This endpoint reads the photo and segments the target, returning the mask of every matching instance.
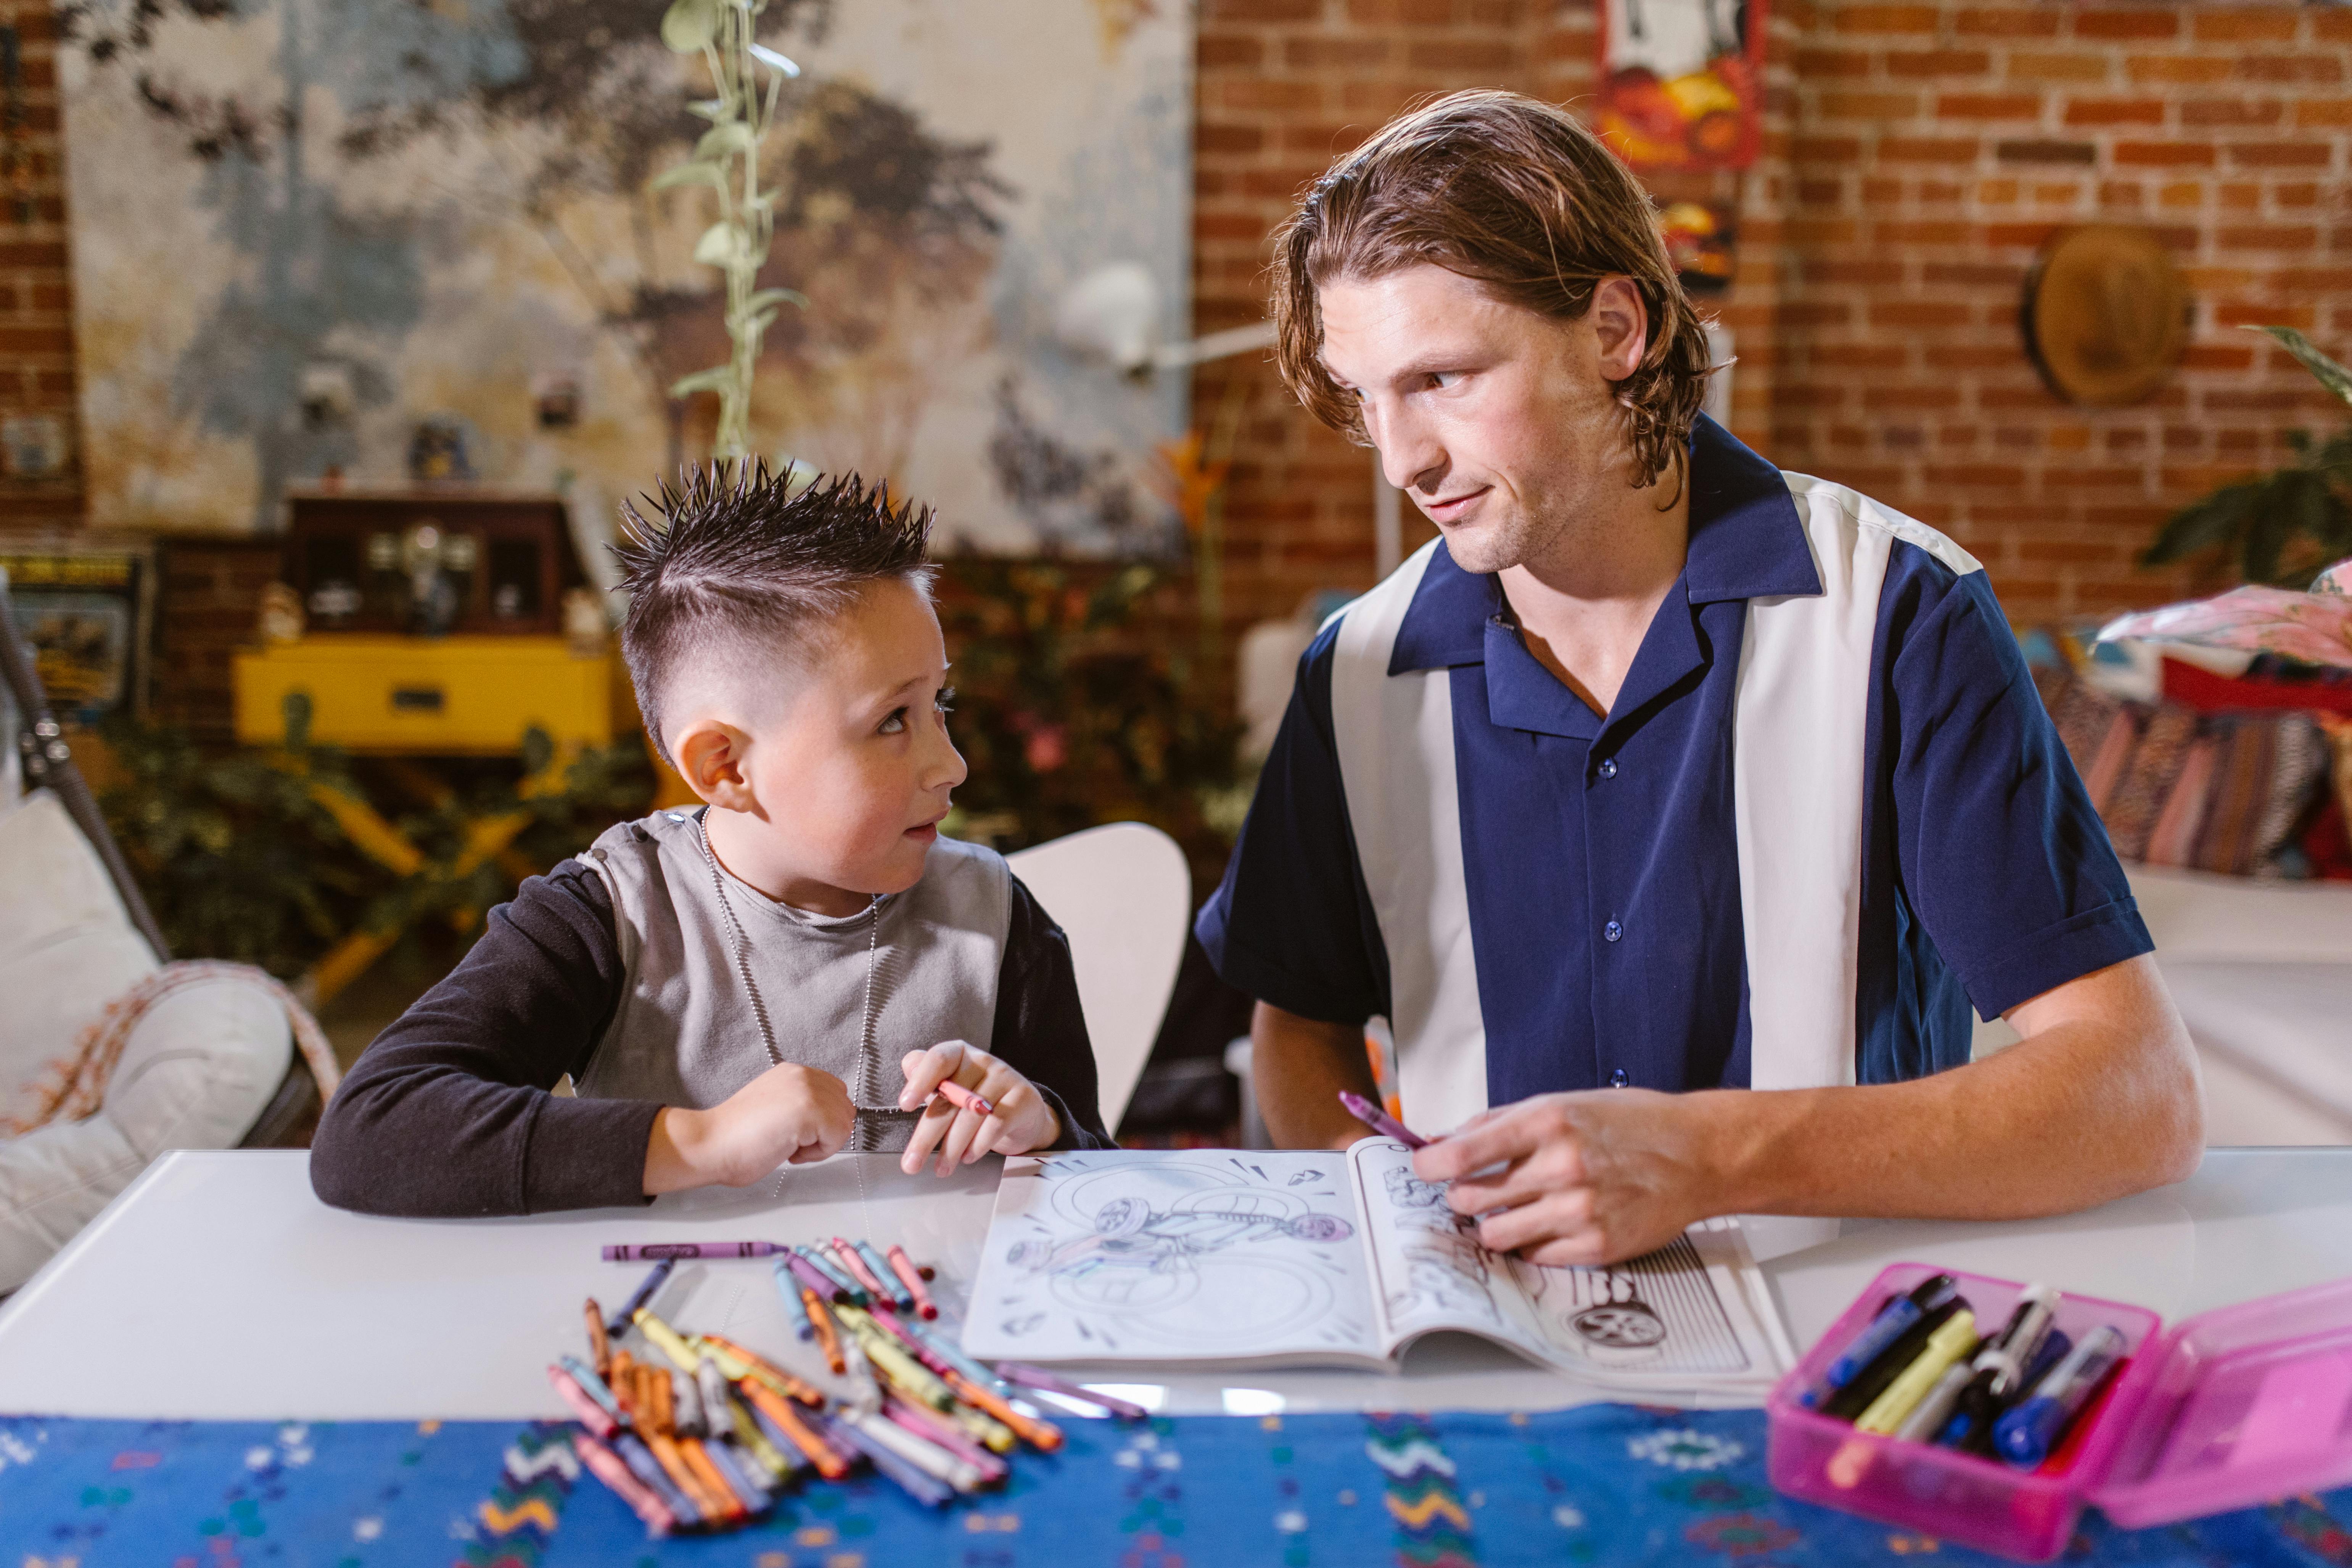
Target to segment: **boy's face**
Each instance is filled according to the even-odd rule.
[[[868,896],[902,891],[917,883],[954,788],[967,777],[967,765],[948,737],[942,698],[947,670],[942,634],[928,597],[904,580],[873,584],[822,632],[810,657],[777,675],[786,691],[761,708],[740,763],[751,807],[727,826],[720,855],[739,875],[789,902],[830,913],[828,893],[848,894],[860,906]]]

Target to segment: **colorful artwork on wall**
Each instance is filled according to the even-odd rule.
[[[1649,173],[1748,168],[1759,152],[1766,0],[1604,0],[1605,21],[1600,34],[1601,89],[1596,127],[1605,141],[1635,170]]]
[[[461,422],[478,483],[565,494],[591,544],[617,503],[709,448],[714,398],[670,399],[675,380],[726,358],[719,275],[692,259],[714,193],[647,186],[694,143],[703,66],[661,47],[658,6],[616,0],[273,0],[160,10],[134,0],[76,0],[60,73],[75,154],[69,165],[87,478],[93,522],[146,528],[273,528],[286,489],[334,475],[357,490],[406,480],[413,437],[425,421]],[[919,0],[766,0],[761,38],[803,65],[767,155],[783,170],[777,238],[761,282],[807,296],[769,332],[753,406],[755,450],[830,469],[855,468],[939,506],[942,543],[994,552],[1150,554],[1175,547],[1180,525],[1151,486],[1155,447],[1187,426],[1184,377],[1126,378],[1072,355],[1053,335],[1055,305],[1072,281],[1117,260],[1150,269],[1171,342],[1188,336],[1192,9],[1172,0],[999,0],[983,7]]]

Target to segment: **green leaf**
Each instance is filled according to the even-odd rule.
[[[745,308],[750,310],[758,310],[772,304],[790,303],[803,309],[808,309],[809,302],[805,296],[796,290],[782,288],[770,288],[756,291],[746,300]]]
[[[714,99],[704,100],[691,100],[686,106],[689,112],[709,121],[718,121],[726,119],[732,109],[730,100],[725,99]]]
[[[2242,577],[2249,584],[2274,584],[2280,572],[2280,559],[2289,540],[2298,531],[2310,506],[2311,485],[2317,478],[2305,470],[2289,469],[2273,476],[2260,504],[2255,507],[2242,538]]]
[[[718,162],[752,146],[755,140],[751,128],[740,121],[731,121],[716,125],[698,141],[694,154],[695,160]]]
[[[2295,329],[2275,326],[2263,326],[2245,329],[2263,332],[2272,337],[2305,365],[2324,386],[2347,405],[2352,405],[2352,371],[2315,347]]]
[[[743,330],[754,333],[763,333],[776,320],[779,312],[772,309],[758,313],[750,318]]]
[[[734,370],[730,364],[713,367],[681,377],[670,386],[668,395],[675,400],[706,391],[715,392],[731,384]]]
[[[724,268],[731,264],[741,252],[744,238],[737,226],[722,221],[709,226],[698,239],[692,254],[695,261],[714,267]]]
[[[660,28],[662,42],[672,51],[683,54],[699,54],[715,40],[720,15],[715,0],[674,0],[664,15]]]
[[[648,189],[659,190],[694,184],[703,184],[724,192],[728,185],[726,172],[719,166],[710,163],[691,162],[674,166],[656,176],[649,184]]]
[[[2269,481],[2254,480],[2227,486],[2180,510],[2168,520],[2156,541],[2141,557],[2142,564],[2156,565],[2175,562],[2216,545],[2235,547],[2253,507]]]

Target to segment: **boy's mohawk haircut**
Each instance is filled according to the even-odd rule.
[[[791,471],[774,475],[762,461],[736,465],[715,461],[644,500],[651,515],[624,501],[622,537],[612,547],[631,599],[622,626],[623,649],[648,731],[665,759],[670,757],[661,726],[664,691],[676,672],[730,646],[765,644],[803,652],[822,624],[849,606],[868,584],[889,578],[908,580],[928,592],[930,578],[926,555],[934,511],[908,501],[893,507],[887,482],[869,487],[854,472],[794,487]]]

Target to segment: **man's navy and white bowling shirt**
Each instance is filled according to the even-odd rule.
[[[1390,1018],[1408,1118],[1433,1130],[1533,1093],[1628,1084],[1663,1089],[1805,1087],[1914,1079],[1968,1060],[1973,1006],[1986,1017],[2152,947],[2106,836],[2052,726],[1979,564],[1939,533],[1843,487],[1778,470],[1705,418],[1693,434],[1688,552],[1606,718],[1595,712],[1532,658],[1510,621],[1496,577],[1465,574],[1436,542],[1327,624],[1310,649],[1225,880],[1199,919],[1197,933],[1227,982],[1290,1013],[1337,1023]]]

